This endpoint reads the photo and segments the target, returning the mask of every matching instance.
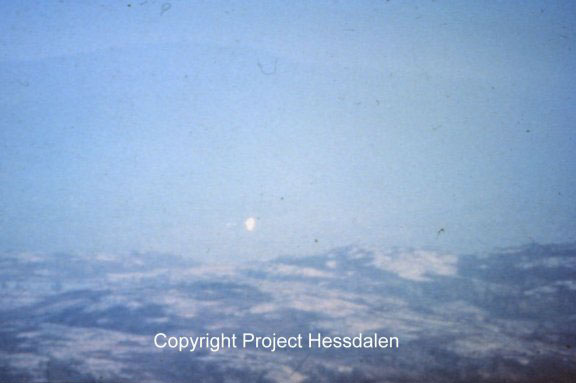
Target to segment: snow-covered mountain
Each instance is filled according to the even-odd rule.
[[[314,256],[279,258],[271,261],[229,265],[204,265],[179,256],[156,254],[73,254],[4,253],[0,257],[0,382],[332,382],[572,382],[576,380],[576,245],[532,245],[485,255],[461,255],[419,250],[379,250],[349,247]],[[192,353],[154,347],[153,337],[158,333],[189,335],[246,333],[291,335],[314,332],[337,336],[377,333],[400,338],[399,349],[300,349],[271,351],[254,349],[199,350]]]

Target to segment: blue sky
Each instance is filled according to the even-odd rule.
[[[11,1],[0,3],[0,223],[0,244],[3,249],[47,251],[162,251],[219,261],[312,253],[352,243],[385,246],[429,247],[457,251],[475,251],[530,242],[563,242],[576,240],[576,177],[575,38],[576,6],[571,2],[358,1],[271,2],[99,1],[79,2]],[[247,232],[242,222],[249,217],[256,217],[256,229]]]

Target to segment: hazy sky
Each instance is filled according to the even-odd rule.
[[[571,1],[225,1],[0,1],[0,245],[1,249],[51,251],[158,251],[179,253],[210,260],[254,259],[285,254],[306,254],[353,243],[383,246],[408,246],[471,251],[531,242],[576,241],[576,3]],[[243,222],[254,216],[252,232]]]

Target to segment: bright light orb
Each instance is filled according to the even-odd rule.
[[[255,229],[256,223],[256,219],[253,217],[248,217],[244,222],[245,229],[248,231],[252,231]]]

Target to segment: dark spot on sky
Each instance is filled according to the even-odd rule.
[[[162,15],[166,12],[171,9],[172,5],[171,3],[164,3],[163,5],[162,3],[161,9],[161,13]]]
[[[265,75],[272,75],[276,73],[277,67],[277,59],[275,59],[272,67],[270,68],[265,68],[263,64],[259,61],[257,61],[257,64],[259,68],[261,73]]]

